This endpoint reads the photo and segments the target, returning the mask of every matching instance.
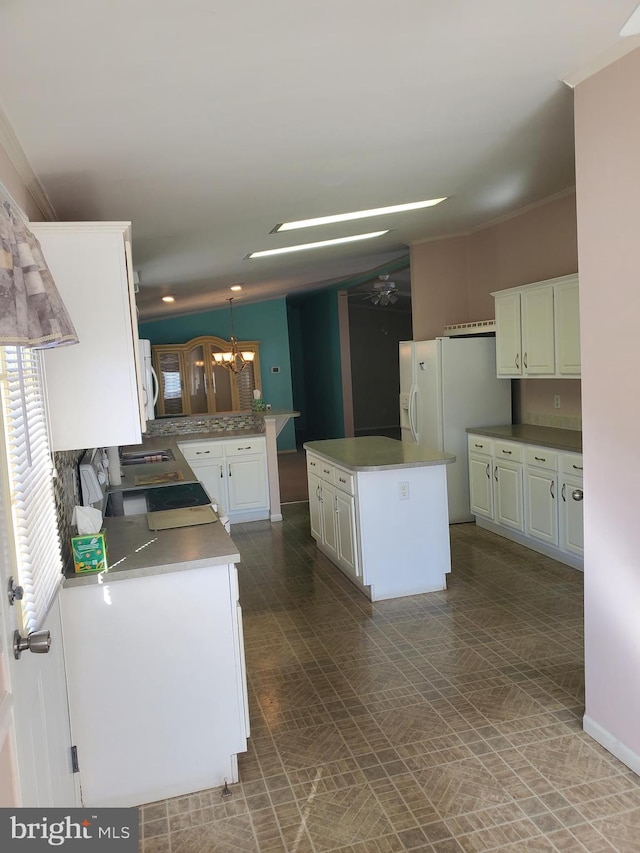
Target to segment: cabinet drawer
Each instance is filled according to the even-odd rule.
[[[178,447],[187,461],[203,461],[209,458],[218,458],[224,455],[224,448],[222,443],[217,441],[203,441],[197,442],[178,443]]]
[[[561,456],[561,469],[562,473],[578,477],[583,477],[583,459],[582,454],[567,453]]]
[[[494,445],[494,455],[496,459],[505,459],[514,462],[522,462],[524,455],[524,445],[512,442],[496,441]]]
[[[470,453],[491,456],[493,449],[493,440],[491,439],[475,435],[468,435],[468,449]]]
[[[355,480],[353,474],[340,468],[336,467],[334,470],[336,487],[352,495],[355,493]]]
[[[527,446],[525,452],[525,460],[527,465],[546,469],[556,471],[558,463],[558,454],[554,451],[552,451],[547,448],[535,446]]]
[[[308,474],[313,474],[323,480],[333,484],[335,483],[335,469],[334,465],[319,457],[311,455],[307,455],[307,468]]]
[[[265,439],[261,437],[252,437],[254,438],[240,439],[224,442],[225,452],[227,456],[233,456],[247,454],[265,453]]]

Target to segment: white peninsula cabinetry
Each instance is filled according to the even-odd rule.
[[[79,337],[79,344],[44,351],[48,405],[53,450],[74,450],[91,447],[138,444],[146,427],[139,362],[137,320],[132,278],[130,222],[74,223],[33,222],[30,227],[40,243],[44,256]]]
[[[503,378],[579,378],[581,370],[580,355],[579,304],[578,276],[575,274],[493,293],[496,315],[496,346],[497,376]]]
[[[582,455],[543,445],[537,445],[471,433],[468,437],[471,511],[475,514],[477,524],[577,568],[583,567],[582,489]]]
[[[240,554],[220,523],[149,533],[145,515],[105,519],[111,566],[105,574],[67,578],[61,597],[72,737],[77,750],[83,805],[90,807],[128,807],[208,789],[238,780],[237,754],[246,751],[249,725],[241,614],[235,563]]]
[[[211,439],[192,441],[180,441],[178,445],[194,474],[201,482],[218,508],[219,514],[228,516],[230,523],[237,523],[269,518],[269,495],[265,436],[254,436],[234,439]]]
[[[428,450],[406,442],[374,436],[310,442],[306,443],[311,534],[324,554],[373,601],[446,589],[446,575],[451,569],[449,541],[446,464],[456,461],[453,455]]]

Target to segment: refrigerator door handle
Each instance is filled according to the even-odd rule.
[[[409,424],[412,436],[415,443],[418,443],[418,435],[416,429],[416,424],[417,414],[416,410],[417,400],[417,389],[415,386],[411,389],[408,410],[409,420]]]

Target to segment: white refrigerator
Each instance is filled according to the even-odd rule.
[[[443,338],[427,341],[407,341],[399,343],[400,375],[400,421],[403,440],[457,455],[456,462],[446,466],[450,524],[474,520],[470,510],[466,428],[511,423],[511,381],[496,378],[496,342],[494,337]]]

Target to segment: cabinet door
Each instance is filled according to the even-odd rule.
[[[338,561],[338,539],[337,524],[336,501],[336,490],[334,486],[325,481],[322,481],[321,488],[321,508],[323,539],[322,540],[325,547],[333,560]]]
[[[496,330],[496,359],[498,376],[518,376],[522,374],[521,341],[520,293],[508,293],[506,296],[495,296]]]
[[[578,281],[576,280],[554,286],[554,297],[555,327],[556,341],[556,369],[558,374],[578,377],[581,372],[579,299]]]
[[[521,293],[522,343],[522,355],[523,375],[542,375],[555,373],[555,347],[553,286],[545,286]]]
[[[225,474],[225,461],[223,456],[208,458],[206,462],[200,462],[190,461],[189,464],[194,474],[203,485],[212,500],[218,506],[218,515],[227,515],[229,508],[229,503],[227,491],[227,480]]]
[[[180,415],[185,414],[187,410],[185,404],[181,360],[181,354],[179,350],[164,350],[156,353],[156,368],[159,382],[158,405],[158,415]]]
[[[185,378],[186,391],[188,410],[191,415],[206,414],[213,410],[209,405],[209,391],[208,387],[210,380],[206,359],[208,351],[203,344],[186,348],[184,352]]]
[[[580,556],[584,556],[583,509],[583,479],[576,477],[563,477],[561,489],[561,507],[560,522],[561,526],[560,539],[560,547],[565,551]]]
[[[360,573],[357,552],[355,500],[353,496],[336,489],[335,499],[336,503],[336,513],[338,560],[341,566],[353,576],[358,577]]]
[[[471,454],[469,458],[470,505],[472,514],[493,518],[492,462],[490,457]]]
[[[126,245],[129,229],[127,223],[31,223],[30,228],[40,242],[44,256],[81,341],[76,345],[43,350],[46,377],[47,397],[53,451],[76,450],[90,447],[139,444],[142,438],[140,380],[137,365],[138,336],[136,319],[132,314],[132,285],[127,264]]]
[[[322,541],[322,515],[321,510],[322,488],[320,478],[310,471],[308,471],[308,485],[309,503],[310,525],[312,538],[318,541]]]
[[[268,495],[266,469],[266,460],[263,454],[233,457],[227,457],[227,479],[229,503],[230,512],[254,509],[268,509],[269,504]]]
[[[558,508],[557,504],[558,486],[558,480],[556,472],[533,467],[527,467],[525,479],[525,498],[526,518],[525,531],[527,535],[553,545],[558,545]]]
[[[495,521],[504,525],[520,531],[524,531],[523,492],[523,465],[516,463],[511,463],[501,460],[494,463],[494,495]]]

